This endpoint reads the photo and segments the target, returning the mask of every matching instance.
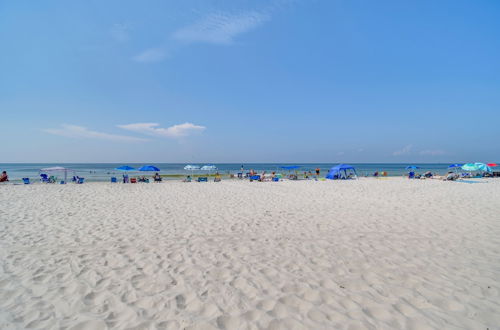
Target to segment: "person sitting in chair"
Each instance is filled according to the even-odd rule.
[[[214,182],[221,182],[221,175],[217,172],[214,179]]]
[[[162,180],[161,175],[160,177],[159,173],[155,173],[154,177],[153,175],[154,182],[161,182]]]
[[[8,176],[6,171],[3,171],[1,175],[0,176],[0,182],[5,182],[9,181],[8,178]]]
[[[191,176],[189,175],[182,181],[185,182],[191,182]]]

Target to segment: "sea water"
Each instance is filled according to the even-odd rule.
[[[20,182],[23,178],[27,177],[36,182],[40,177],[40,170],[49,167],[61,166],[71,170],[68,174],[68,181],[74,176],[84,177],[86,181],[109,181],[112,176],[117,177],[119,181],[123,174],[127,173],[130,177],[135,176],[152,176],[155,172],[142,172],[136,171],[124,172],[115,169],[124,165],[128,165],[135,168],[139,168],[144,165],[154,165],[160,169],[160,174],[169,176],[167,178],[179,180],[174,175],[188,175],[207,174],[207,171],[187,171],[183,168],[188,164],[182,163],[156,163],[152,164],[134,163],[123,164],[111,163],[0,163],[0,171],[7,171],[10,181],[15,182]],[[269,173],[274,171],[282,174],[295,173],[301,174],[311,171],[314,175],[316,167],[320,169],[320,176],[324,177],[330,168],[339,164],[331,163],[299,163],[295,164],[279,163],[222,163],[220,164],[214,163],[220,174],[235,174],[241,171],[242,166],[245,173],[253,170],[259,173],[265,171]],[[448,170],[448,164],[438,163],[407,164],[399,163],[350,163],[356,170],[358,176],[371,176],[376,172],[386,171],[388,176],[403,176],[409,172],[405,168],[409,165],[414,165],[420,168],[414,171],[420,174],[429,171],[435,174],[445,174]],[[297,165],[301,167],[290,171],[281,168],[281,166]],[[60,180],[64,178],[64,173],[49,173],[56,176]],[[201,163],[192,165],[202,166],[206,164]]]

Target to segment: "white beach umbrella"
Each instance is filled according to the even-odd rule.
[[[218,168],[214,165],[210,164],[206,165],[205,165],[202,167],[201,168],[202,171],[208,171],[210,173],[212,171],[216,171],[217,169]]]
[[[184,170],[194,171],[195,170],[200,170],[200,167],[196,165],[186,165],[184,168]]]
[[[209,165],[203,165],[205,166],[201,167],[201,171],[202,170],[210,171],[217,170],[217,167],[215,165],[211,165],[211,164]]]

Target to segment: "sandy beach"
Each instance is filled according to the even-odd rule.
[[[480,179],[473,183],[391,178],[342,181],[253,182],[234,180],[204,183],[165,182],[158,184],[126,184],[94,183],[59,185],[0,185],[0,329],[9,329],[413,329],[500,329],[500,179]]]

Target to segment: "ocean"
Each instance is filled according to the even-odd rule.
[[[183,169],[186,163],[157,163],[151,164],[135,163],[124,164],[112,163],[73,163],[69,164],[59,163],[0,163],[0,171],[7,171],[10,181],[16,182],[21,181],[23,177],[28,177],[33,181],[39,180],[40,169],[49,167],[60,166],[70,169],[75,172],[67,175],[70,179],[74,174],[85,178],[86,181],[109,181],[112,176],[120,178],[123,172],[116,170],[116,168],[123,165],[127,165],[138,168],[144,165],[153,165],[161,169],[160,174],[167,176],[167,179],[178,179],[177,175],[198,174],[207,173],[202,171],[187,171]],[[321,172],[320,176],[325,176],[330,168],[338,164],[335,163],[299,163],[295,164],[273,163],[223,163],[219,164],[213,163],[217,167],[219,173],[223,174],[238,173],[243,165],[245,173],[252,169],[260,173],[264,171],[270,172],[275,171],[285,173],[289,172],[280,168],[281,166],[298,165],[302,167],[291,172],[303,173],[305,171],[310,171],[314,173],[315,168],[320,168]],[[438,163],[423,163],[419,164],[395,163],[350,163],[356,169],[358,176],[370,176],[377,171],[381,172],[386,171],[389,176],[400,176],[405,175],[408,171],[404,169],[409,165],[414,165],[419,167],[416,173],[423,173],[427,171],[437,174],[445,174],[448,170],[448,164]],[[149,176],[155,174],[151,172],[144,172],[132,171],[128,172],[129,176],[138,176],[142,175]],[[63,178],[64,173],[56,173],[59,179]],[[203,166],[205,164],[200,163],[195,165]]]

